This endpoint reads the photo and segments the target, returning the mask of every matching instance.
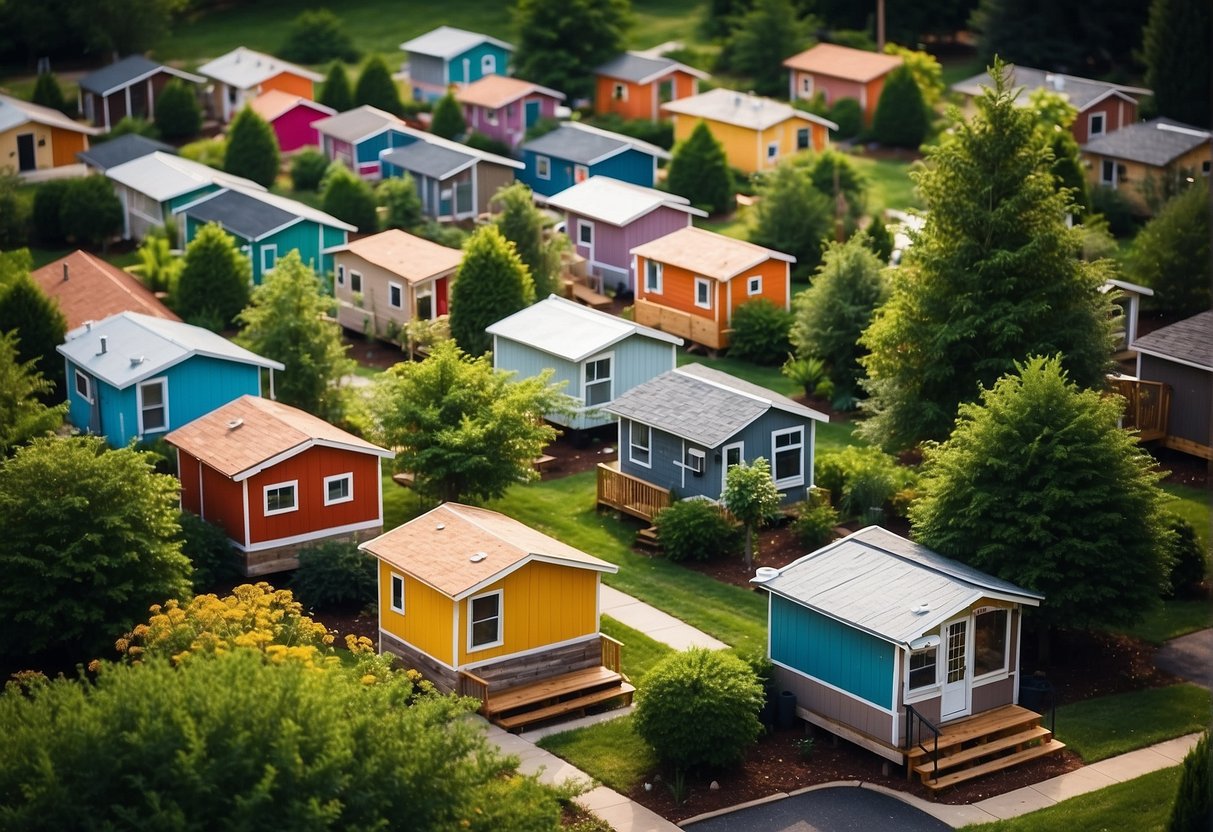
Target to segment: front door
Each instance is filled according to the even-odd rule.
[[[728,470],[732,467],[742,463],[744,456],[744,443],[738,443],[724,446],[722,450],[722,488],[721,490],[722,496],[727,484],[727,476]]]
[[[34,170],[36,166],[35,136],[31,133],[17,135],[18,165],[19,172]]]
[[[525,121],[524,126],[528,129],[534,125],[540,118],[541,106],[540,101],[526,101],[524,107],[524,115]]]
[[[941,720],[945,721],[965,715],[969,713],[970,671],[968,659],[969,620],[968,617],[944,624],[944,678],[940,703]]]

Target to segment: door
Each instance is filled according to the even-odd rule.
[[[530,128],[535,122],[539,120],[541,103],[538,101],[526,101],[524,107],[525,128]]]
[[[971,672],[968,658],[969,620],[968,617],[944,624],[944,656],[945,666],[940,708],[941,720],[945,721],[968,714]]]
[[[727,476],[728,470],[732,467],[742,463],[744,456],[744,443],[737,443],[724,446],[722,450],[722,476],[721,493],[723,494],[727,481]]]
[[[33,133],[17,134],[18,164],[18,170],[22,172],[36,169],[35,137]]]

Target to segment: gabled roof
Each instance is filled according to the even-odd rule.
[[[198,73],[238,89],[248,89],[254,87],[271,78],[284,72],[288,72],[315,82],[324,81],[324,76],[273,56],[243,47],[239,47],[197,68]]]
[[[826,422],[828,417],[775,392],[700,364],[689,364],[664,373],[623,393],[601,409],[612,414],[642,423],[708,448],[715,448],[773,408],[808,419]]]
[[[1210,146],[1210,132],[1166,118],[1157,118],[1149,121],[1132,124],[1115,131],[1096,137],[1082,147],[1084,153],[1136,162],[1157,167],[1164,167],[1176,159],[1203,145]]]
[[[783,102],[722,88],[716,88],[697,95],[675,100],[661,105],[662,110],[676,114],[711,120],[755,130],[763,130],[793,118],[818,124],[837,131],[838,125],[817,115],[795,108]]]
[[[565,95],[559,91],[513,77],[493,74],[485,76],[459,90],[456,94],[457,100],[463,104],[494,109],[501,108],[530,94],[540,94],[564,101]]]
[[[77,159],[91,167],[103,171],[157,151],[175,155],[177,150],[169,145],[134,133],[130,133],[100,143],[92,144],[89,149],[76,153]]]
[[[152,377],[193,356],[199,355],[266,368],[284,370],[284,364],[260,356],[208,330],[177,321],[166,320],[128,311],[114,315],[96,323],[68,332],[66,343],[57,347],[58,351],[78,366],[115,388],[122,389]],[[101,351],[101,336],[106,338],[106,352]]]
[[[647,84],[676,71],[681,71],[701,80],[707,80],[710,76],[706,73],[669,58],[652,56],[634,52],[624,52],[601,65],[594,70],[595,74],[639,84]]]
[[[106,96],[161,72],[165,72],[184,80],[197,84],[205,81],[204,77],[155,62],[141,55],[131,55],[89,74],[80,80],[79,85],[83,90]]]
[[[237,482],[245,480],[274,465],[316,446],[320,446],[390,458],[394,457],[394,452],[368,442],[302,410],[257,396],[245,395],[165,435],[166,441]]]
[[[1045,597],[937,553],[879,527],[869,526],[807,555],[780,569],[776,577],[752,581],[776,594],[887,641],[905,646],[985,597],[1037,606]]]
[[[1213,371],[1213,310],[1209,310],[1139,337],[1129,346],[1137,352],[1184,364],[1208,371]]]
[[[299,221],[309,221],[349,232],[357,232],[356,227],[295,200],[269,193],[229,186],[176,209],[173,213],[183,213],[205,222],[218,222],[225,230],[251,241],[255,241]]]
[[[360,546],[395,568],[421,581],[454,600],[461,600],[498,581],[530,562],[536,561],[612,574],[618,572],[618,567],[574,548],[497,512],[456,503],[446,503]]]
[[[463,255],[461,250],[447,247],[397,229],[390,229],[329,250],[330,253],[348,252],[392,273],[412,284],[451,273],[461,264]]]
[[[485,330],[488,334],[514,341],[574,363],[578,363],[605,350],[631,336],[636,335],[678,346],[683,345],[683,339],[553,295],[549,297],[492,324]]]
[[[1016,103],[1026,104],[1028,96],[1032,91],[1043,88],[1059,94],[1081,112],[1101,100],[1111,95],[1118,95],[1134,102],[1139,97],[1152,94],[1150,90],[1126,85],[1116,84],[1028,67],[1010,65],[1012,87],[1017,88]],[[953,84],[951,89],[969,96],[981,95],[983,88],[994,89],[995,83],[987,71]]]
[[[476,155],[424,141],[416,141],[405,146],[391,150],[381,154],[381,160],[397,166],[416,174],[422,175],[433,179],[444,180],[474,165],[478,160]]]
[[[661,159],[669,160],[670,154],[660,147],[623,134],[616,133],[576,122],[564,122],[554,130],[522,144],[521,149],[586,165],[595,164],[631,149],[635,149]]]
[[[253,191],[265,191],[264,187],[250,180],[229,174],[183,157],[157,151],[107,169],[104,174],[113,181],[145,195],[157,202],[165,202],[176,197],[188,194],[209,185],[218,185],[226,187],[238,187]]]
[[[822,43],[783,61],[783,66],[800,71],[865,83],[885,75],[904,62],[900,56],[850,48],[834,44]]]
[[[491,43],[511,52],[514,51],[511,44],[490,36],[444,25],[401,44],[400,49],[406,52],[437,57],[446,60],[457,56],[483,43]]]
[[[418,139],[411,144],[381,153],[381,159],[411,170],[414,169],[394,160],[399,159],[426,166],[434,170],[446,170],[445,176],[453,175],[473,163],[480,161],[516,169],[524,169],[525,165],[520,161],[482,150],[429,133],[411,128],[405,125],[395,129],[403,134]],[[428,152],[423,149],[417,149],[399,156],[394,156],[401,150],[409,150],[421,144],[427,145],[445,152]]]
[[[133,311],[168,320],[176,321],[181,320],[134,276],[86,252],[78,250],[33,271],[31,275],[46,295],[56,300],[67,321],[68,330],[73,330],[92,320],[97,320],[126,311]]]
[[[102,131],[97,128],[72,120],[59,111],[6,95],[0,94],[0,133],[29,122],[73,131],[92,136],[99,135]]]
[[[790,263],[797,262],[794,256],[703,229],[686,227],[631,249],[631,254],[692,271],[699,275],[723,281],[729,280],[769,259],[775,259]]]
[[[301,106],[327,116],[332,116],[337,112],[330,107],[307,98],[280,90],[269,90],[251,100],[248,105],[254,112],[264,120],[271,123],[297,107]]]
[[[406,126],[404,122],[394,115],[383,110],[367,105],[362,105],[353,109],[313,122],[312,127],[322,134],[351,144],[359,142],[390,128],[400,129]]]
[[[616,226],[625,226],[662,206],[681,211],[691,216],[707,216],[706,212],[689,205],[689,200],[672,193],[624,182],[606,176],[593,176],[547,199],[548,207],[566,211]]]

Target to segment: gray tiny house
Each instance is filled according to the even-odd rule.
[[[1166,404],[1161,411],[1161,441],[1164,446],[1206,459],[1213,459],[1213,310],[1209,310],[1159,329],[1134,340],[1130,346],[1137,354],[1137,378],[1140,382],[1160,384],[1166,392],[1162,397]]]

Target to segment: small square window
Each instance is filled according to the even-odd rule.
[[[546,156],[536,156],[535,161],[537,178],[544,180],[550,180],[551,176],[551,165],[550,158]]]
[[[593,224],[581,219],[578,223],[578,239],[580,244],[588,246],[593,246],[593,233],[594,231]]]
[[[352,486],[352,471],[342,474],[326,477],[324,480],[325,506],[353,501]]]
[[[431,320],[434,318],[433,299],[433,294],[432,290],[418,290],[416,297],[416,317],[422,320]]]
[[[752,276],[747,279],[747,294],[751,296],[762,294],[762,276]]]
[[[498,115],[496,109],[486,109],[485,112],[486,122],[491,125],[498,125]]]
[[[388,286],[389,292],[389,307],[400,310],[403,306],[403,288],[401,284],[389,282]]]
[[[627,101],[627,88],[625,84],[616,82],[613,86],[612,95],[612,99],[619,101]]]
[[[74,375],[76,393],[83,399],[89,403],[93,403],[90,378],[85,374],[77,369]]]
[[[909,658],[908,686],[911,691],[934,685],[936,681],[937,648],[933,647],[912,652]]]
[[[703,450],[695,448],[688,448],[685,455],[684,464],[695,476],[702,475],[705,467],[706,454]]]
[[[767,148],[766,157],[768,161],[772,161],[778,158],[779,152],[779,142],[773,142],[768,144]]]
[[[359,293],[362,291],[362,277],[361,273],[355,271],[351,271],[349,276],[350,278],[350,288],[352,292]]]
[[[574,165],[574,182],[579,183],[584,182],[589,176],[589,170],[587,166],[583,165]]]
[[[295,511],[297,509],[296,492],[297,481],[293,481],[269,485],[264,488],[264,513],[268,516]]]
[[[405,611],[404,603],[405,599],[404,592],[404,580],[402,576],[393,573],[390,577],[390,607],[393,612],[403,614]]]
[[[1105,130],[1105,115],[1102,113],[1093,113],[1090,115],[1089,128],[1089,133],[1092,137],[1104,134]]]

